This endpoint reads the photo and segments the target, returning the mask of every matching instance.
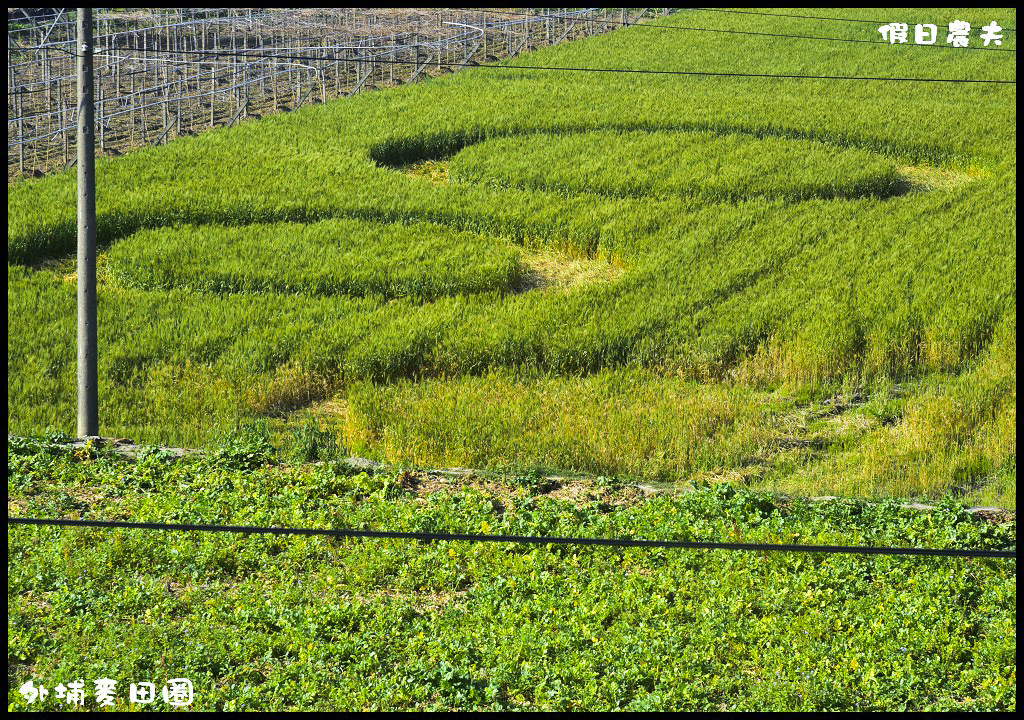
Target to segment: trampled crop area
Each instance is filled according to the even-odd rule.
[[[264,468],[253,494],[273,496],[278,480],[298,499],[314,485],[373,525],[392,517],[419,528],[415,506],[438,518],[435,528],[501,527],[528,511],[537,531],[672,534],[705,511],[736,519],[730,530],[771,538],[767,492],[844,498],[872,518],[866,499],[883,502],[876,531],[827,511],[800,510],[785,531],[832,542],[954,543],[957,533],[1015,533],[976,529],[954,510],[957,503],[1015,509],[1016,85],[919,80],[1015,80],[1015,31],[984,49],[976,32],[991,21],[1015,29],[1015,11],[1004,9],[818,11],[802,14],[879,20],[878,24],[694,10],[520,56],[517,69],[471,68],[415,85],[368,93],[98,161],[100,433],[177,447],[222,447],[225,438],[262,437],[292,463],[356,455],[410,468],[470,467],[527,478],[556,473],[704,488],[693,501],[636,501],[636,507],[560,505],[535,487],[427,495],[394,490],[395,479],[313,476],[295,482]],[[697,707],[1006,709],[1015,706],[1014,570],[1003,560],[968,571],[969,561],[879,567],[875,558],[791,566],[724,559],[700,578],[693,556],[524,554],[430,549],[445,577],[434,582],[401,565],[429,562],[398,544],[313,581],[318,595],[345,582],[345,616],[249,617],[242,651],[216,639],[221,664],[195,670],[218,688],[214,707],[260,707],[260,691],[286,699],[274,707],[303,707],[303,693],[330,706],[588,708]],[[75,429],[75,176],[73,171],[8,186],[8,432],[22,437],[71,432]],[[369,553],[373,543],[303,546],[261,566],[262,539],[237,563],[228,541],[204,545],[178,609],[197,632],[227,624],[226,608],[199,609],[196,588],[226,587],[250,571],[267,582],[267,604],[302,606],[310,589],[285,590],[283,577],[343,552]],[[102,497],[72,492],[66,508],[118,510],[156,487],[113,479],[94,456],[75,463],[8,447],[18,510],[64,508],[47,478],[96,473]],[[227,522],[247,470],[236,463],[198,469],[192,481],[156,462],[151,473],[205,493],[204,518]],[[541,606],[571,597],[592,611],[599,595],[616,606],[546,644],[540,634],[514,651],[488,622],[526,628],[575,611]],[[971,48],[879,43],[882,22],[946,23],[971,22]],[[99,554],[100,532],[9,530],[22,564],[58,562],[32,540],[50,534]],[[639,601],[690,584],[720,588],[721,610],[750,621],[730,640],[698,592],[683,604]],[[333,696],[324,678],[293,686],[288,674],[318,653],[360,681]],[[17,615],[28,628],[40,607],[68,602],[66,587],[33,588],[26,569],[14,585],[34,598]],[[699,659],[692,644],[699,634],[732,643],[741,680],[716,685],[729,649]],[[457,638],[444,649],[413,633],[364,657],[366,643],[428,622]],[[828,586],[827,621],[837,634],[856,616],[847,650],[830,650],[811,606]],[[920,630],[901,636],[888,609],[875,619],[890,629],[873,634],[869,608],[917,607]],[[334,628],[351,629],[359,647],[318,649],[304,638]],[[908,519],[887,504],[899,499],[942,504],[933,521]],[[277,506],[251,523],[330,522],[315,513],[285,517]],[[272,625],[287,636],[252,651],[259,630]],[[648,658],[620,677],[611,656]],[[687,658],[668,676],[653,671],[661,657]],[[642,607],[647,631],[616,624]],[[136,565],[127,552],[101,559],[124,571]],[[384,679],[387,663],[413,669],[405,680]],[[633,601],[610,589],[628,574]],[[580,71],[567,68],[667,71],[661,74]],[[689,639],[669,628],[688,623],[701,631]],[[890,658],[901,651],[920,661],[897,667]],[[261,591],[247,585],[238,593],[251,606]],[[74,634],[62,636],[60,654],[78,648]],[[25,641],[23,664],[42,662]],[[168,571],[139,571],[159,585]],[[460,636],[457,613],[474,618]],[[842,668],[821,663],[840,651]],[[493,638],[486,651],[469,635]],[[949,601],[966,615],[944,615]]]

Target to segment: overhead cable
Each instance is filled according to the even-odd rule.
[[[939,78],[815,75],[697,71],[561,66],[478,64],[470,62],[455,63],[427,60],[389,60],[373,56],[351,57],[252,54],[247,52],[210,50],[204,51],[156,50],[149,49],[148,53],[160,52],[170,54],[198,54],[206,56],[228,56],[243,57],[255,60],[297,60],[326,62],[367,62],[381,64],[408,65],[417,66],[427,63],[431,66],[457,68],[473,67],[484,70],[509,70],[583,72],[614,74],[634,74],[688,76],[768,78],[783,79],[844,80],[912,82],[1016,84],[1016,80],[963,78]],[[96,50],[97,54],[104,51]]]
[[[884,40],[876,40],[785,34],[754,31],[668,25],[645,24],[608,20],[597,18],[579,18],[578,21],[585,22],[609,24],[653,30],[676,30],[784,38],[817,40],[882,45],[894,45]],[[904,45],[908,47],[922,47],[939,48],[955,50],[979,50],[983,51],[1016,52],[1016,48],[1000,48],[969,46],[965,48],[944,45],[916,43]],[[533,17],[545,17],[554,19],[577,20],[569,16],[559,15],[529,15]],[[508,14],[527,14],[510,12]]]
[[[853,18],[848,18],[821,16],[788,14],[718,8],[690,8],[694,10],[727,13],[758,15],[762,16],[820,20],[861,23],[867,23],[877,25],[883,25],[892,22],[892,19],[887,21]],[[1015,32],[1016,28],[1001,28],[1001,30],[1008,32]]]
[[[141,529],[173,531],[247,533],[287,535],[318,535],[348,538],[383,538],[425,541],[459,541],[546,545],[596,545],[622,547],[672,548],[706,550],[733,550],[771,552],[796,552],[840,554],[909,555],[923,556],[1016,558],[1015,550],[1007,551],[949,548],[914,548],[723,542],[714,542],[620,538],[555,537],[486,534],[381,531],[345,529],[236,526],[209,524],[173,524],[91,520],[26,518],[8,516],[8,524],[42,525],[79,527]]]

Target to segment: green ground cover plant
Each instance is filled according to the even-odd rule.
[[[8,191],[8,486],[10,515],[342,528],[1005,549],[1015,548],[1013,513],[968,514],[964,505],[1016,508],[1016,85],[472,69],[97,160],[100,433],[207,452],[181,461],[154,446],[130,463],[102,448],[62,449],[75,427],[75,171],[17,182]],[[199,710],[1015,710],[1015,563],[999,560],[705,552],[94,530],[9,527],[8,709],[27,709],[18,688],[28,679],[49,683],[112,677],[123,692],[131,682],[192,678]],[[1016,28],[1014,9],[837,10],[866,24],[695,10],[515,58],[517,65],[792,75],[1015,80],[1015,32],[1005,31],[1001,47],[981,48],[977,29],[993,21]],[[879,21],[945,24],[970,21],[972,49],[877,43]],[[352,453],[408,468],[367,474],[342,461]],[[441,465],[500,471],[457,481],[424,471]],[[644,497],[634,482],[693,492]],[[924,499],[938,508],[920,513],[899,504]]]
[[[17,689],[29,678],[49,688],[80,679],[87,681],[86,709],[98,709],[91,682],[103,676],[117,681],[114,710],[129,710],[127,684],[187,677],[195,684],[194,710],[1015,710],[1015,562],[999,559],[796,554],[384,540],[13,526],[8,529],[9,710],[30,709]],[[12,515],[187,523],[567,536],[988,549],[1015,549],[1015,524],[978,519],[951,499],[929,512],[849,500],[810,502],[715,483],[691,493],[649,497],[611,478],[545,483],[501,475],[458,481],[406,470],[367,475],[336,462],[284,465],[265,428],[255,427],[222,440],[207,454],[177,461],[155,447],[130,462],[104,448],[68,450],[43,437],[8,440],[9,511]],[[53,694],[38,709],[67,709]]]

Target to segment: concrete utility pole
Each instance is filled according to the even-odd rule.
[[[78,415],[77,432],[80,437],[99,435],[97,346],[96,239],[94,128],[92,8],[77,8],[77,82],[78,120],[77,129],[78,205],[77,253],[78,307],[77,363],[78,379]]]

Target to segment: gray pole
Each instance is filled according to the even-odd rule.
[[[99,435],[97,345],[96,236],[94,132],[92,8],[77,8],[78,50],[77,54],[78,108],[77,142],[78,196],[77,264],[78,273],[78,337],[77,341],[78,395],[78,421],[77,432],[80,437]]]

